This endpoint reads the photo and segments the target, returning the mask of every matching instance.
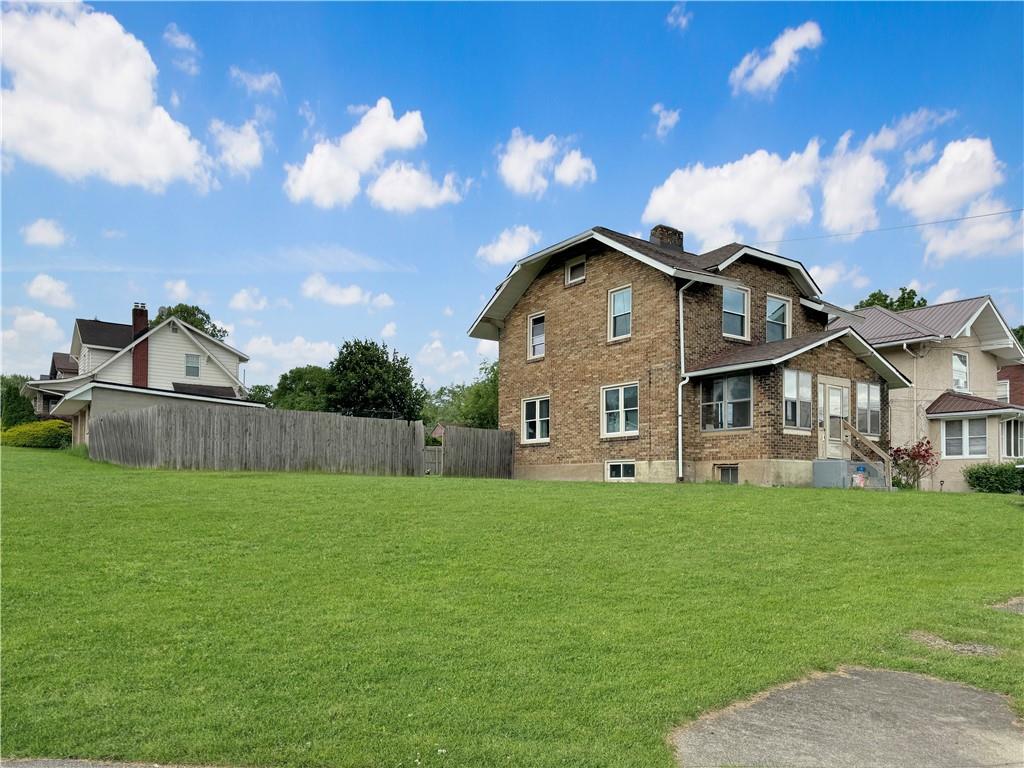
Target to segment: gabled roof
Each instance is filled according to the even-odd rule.
[[[121,349],[133,342],[133,330],[131,324],[115,323],[92,319],[85,319],[79,318],[75,321],[81,342],[86,345]]]
[[[778,341],[755,345],[743,345],[732,348],[706,362],[697,370],[684,372],[684,376],[698,377],[752,369],[779,364],[832,341],[841,341],[869,366],[885,379],[891,388],[905,388],[912,383],[897,369],[883,357],[861,336],[854,329],[844,328],[805,334]]]
[[[926,413],[929,418],[947,418],[953,416],[975,416],[1001,414],[1016,415],[1024,415],[1024,407],[980,397],[965,393],[948,390],[935,399],[926,409]]]
[[[56,378],[58,373],[68,374],[72,376],[77,375],[78,371],[78,363],[70,354],[62,352],[55,352],[52,354],[49,378]]]
[[[700,255],[654,243],[599,226],[594,227],[517,261],[469,329],[470,337],[495,340],[507,314],[552,257],[569,251],[584,252],[595,243],[614,249],[668,275],[682,280],[720,285],[741,285],[738,281],[719,274],[738,258],[749,257],[771,262],[786,268],[808,298],[818,298],[820,290],[809,273],[800,262],[736,243]]]
[[[927,341],[940,341],[944,339],[954,339],[969,333],[981,337],[984,350],[1012,361],[1024,361],[1024,352],[989,295],[965,299],[895,312],[879,307],[869,307],[852,312],[854,317],[839,318],[830,324],[829,328],[854,327],[874,345],[882,347]]]

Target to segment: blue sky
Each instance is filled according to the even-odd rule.
[[[688,249],[708,250],[736,238],[805,262],[835,302],[849,305],[873,289],[917,285],[930,300],[991,293],[1011,324],[1022,322],[1022,221],[1020,213],[850,237],[798,239],[964,217],[1023,207],[1024,7],[1019,4],[410,4],[153,4],[97,4],[61,10],[4,6],[2,262],[4,372],[39,373],[53,349],[65,348],[75,316],[127,322],[132,301],[199,303],[231,331],[231,343],[249,353],[248,383],[270,382],[293,365],[327,362],[339,342],[355,337],[383,338],[412,359],[418,374],[431,386],[469,378],[493,349],[466,337],[467,327],[515,258],[598,224],[637,234],[661,220],[685,230]]]

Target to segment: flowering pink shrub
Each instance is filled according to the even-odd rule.
[[[896,447],[890,450],[895,475],[893,484],[909,488],[919,488],[921,480],[933,474],[939,465],[939,457],[931,442],[928,438],[923,438],[915,443]]]

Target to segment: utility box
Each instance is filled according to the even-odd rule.
[[[883,469],[878,463],[837,459],[819,459],[812,462],[812,479],[813,487],[820,488],[885,488]]]

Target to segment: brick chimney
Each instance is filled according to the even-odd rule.
[[[148,387],[148,346],[149,340],[145,339],[138,343],[132,350],[132,386]],[[148,310],[145,303],[134,303],[132,311],[132,321],[133,339],[137,339],[149,330]]]
[[[684,248],[684,232],[665,225],[660,224],[653,227],[651,230],[649,239],[651,243],[665,247],[676,249],[682,251]]]

